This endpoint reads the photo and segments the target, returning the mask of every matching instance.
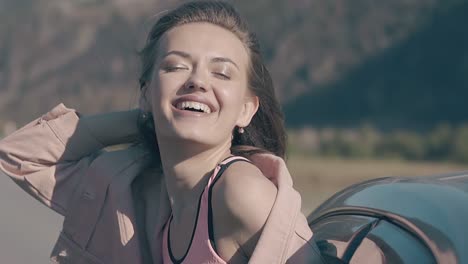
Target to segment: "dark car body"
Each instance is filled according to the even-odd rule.
[[[442,263],[446,264],[459,263],[468,263],[468,172],[445,175],[405,178],[397,177],[390,177],[372,180],[351,186],[336,194],[325,202],[308,217],[309,224],[314,232],[315,240],[325,260],[329,263]]]

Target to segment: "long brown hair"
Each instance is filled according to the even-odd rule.
[[[259,99],[259,107],[250,124],[244,128],[244,133],[240,133],[234,128],[231,148],[231,152],[236,155],[248,156],[255,153],[269,152],[283,158],[285,154],[286,136],[282,111],[275,95],[272,79],[263,61],[258,40],[254,34],[248,30],[246,23],[242,20],[238,12],[229,4],[223,1],[195,1],[183,4],[162,16],[151,29],[144,47],[139,53],[142,66],[142,71],[139,79],[141,90],[147,89],[153,75],[158,49],[158,43],[164,33],[174,27],[189,23],[204,22],[216,25],[228,30],[237,36],[245,46],[249,55],[248,87]],[[159,160],[159,152],[152,118],[148,118],[139,122],[140,131],[148,143],[157,149],[155,154]]]

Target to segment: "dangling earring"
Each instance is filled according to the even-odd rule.
[[[238,129],[238,133],[241,134],[243,134],[245,132],[243,127],[239,127]]]

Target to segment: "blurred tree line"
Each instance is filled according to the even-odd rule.
[[[357,159],[384,158],[410,160],[419,160],[448,161],[462,163],[468,163],[468,124],[453,126],[446,124],[440,124],[430,131],[424,134],[412,131],[398,130],[388,133],[384,133],[380,132],[370,125],[365,125],[356,129],[347,129],[327,128],[317,129],[309,127],[289,131],[289,148],[290,153],[306,155],[316,155],[334,157],[359,158]]]

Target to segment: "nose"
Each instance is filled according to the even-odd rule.
[[[207,91],[208,85],[206,81],[206,79],[203,75],[199,70],[195,70],[190,76],[190,77],[186,82],[184,86],[186,89],[195,90],[193,89]]]

